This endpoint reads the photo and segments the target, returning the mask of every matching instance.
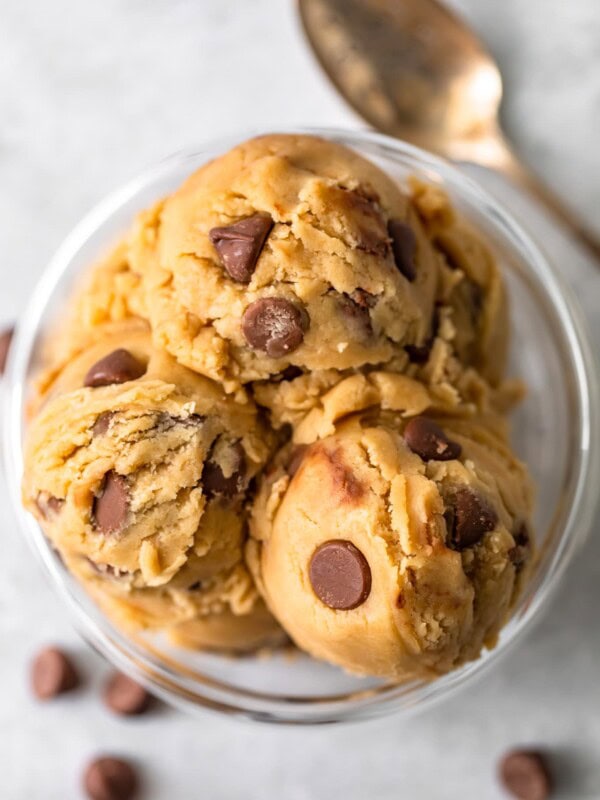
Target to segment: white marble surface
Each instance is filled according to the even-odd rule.
[[[116,721],[103,709],[94,691],[108,668],[73,633],[58,602],[20,537],[3,496],[3,556],[0,566],[0,797],[4,800],[61,800],[80,797],[79,773],[88,756],[101,750],[129,755],[144,767],[146,800],[230,799],[261,800],[381,799],[502,798],[493,778],[496,756],[515,742],[541,743],[556,750],[565,778],[560,796],[572,800],[600,798],[600,623],[600,538],[595,531],[541,623],[527,639],[485,679],[447,702],[407,722],[394,719],[340,728],[274,729],[207,715],[198,721],[169,710],[131,722]],[[23,309],[31,288],[52,251],[75,222],[101,196],[164,154],[234,128],[286,123],[360,125],[320,75],[300,37],[292,3],[281,0],[28,0],[0,0],[0,320],[10,320]],[[490,44],[506,72],[506,125],[523,152],[600,232],[600,45],[600,3],[596,0],[455,0]],[[25,666],[34,650],[50,640],[70,647],[85,669],[88,689],[41,708],[30,699]],[[592,318],[595,342],[600,342],[600,274],[521,199],[510,199],[574,285]]]

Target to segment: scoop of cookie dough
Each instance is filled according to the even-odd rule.
[[[528,524],[531,505],[528,476],[503,439],[472,419],[433,418],[422,413],[403,415],[378,409],[353,416],[338,424],[333,433],[306,446],[287,446],[278,456],[274,469],[266,475],[253,510],[248,558],[269,608],[297,644],[316,657],[335,663],[354,673],[379,676],[398,681],[440,675],[479,655],[482,647],[492,647],[518,593],[533,553]]]
[[[210,578],[240,563],[245,532],[241,510],[250,481],[267,460],[271,445],[270,433],[260,423],[254,406],[247,398],[226,396],[218,385],[181,367],[167,354],[152,348],[148,332],[127,329],[94,345],[74,360],[54,383],[42,409],[28,430],[23,487],[25,505],[33,512],[57,549],[64,554],[86,557],[100,570],[126,575],[134,588],[162,586],[178,578],[191,584]]]
[[[274,647],[285,642],[285,635],[265,606],[245,565],[241,561],[233,567],[201,580],[196,577],[198,572],[188,566],[169,582],[160,586],[138,588],[135,584],[135,576],[130,573],[100,566],[83,556],[66,556],[65,561],[67,566],[103,610],[117,626],[125,631],[156,630],[166,633],[173,643],[186,648],[238,653],[250,652],[263,647]]]
[[[423,346],[430,334],[438,276],[438,254],[434,251],[410,202],[397,185],[372,164],[343,146],[308,135],[269,135],[246,142],[201,168],[137,230],[156,247],[145,274],[149,315],[155,340],[185,365],[223,383],[227,389],[294,370],[343,369],[384,362],[406,346]]]

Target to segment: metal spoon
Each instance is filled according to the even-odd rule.
[[[498,114],[502,93],[502,79],[496,63],[472,31],[457,17],[435,0],[298,0],[301,20],[310,43],[325,72],[350,105],[375,128],[451,159],[474,162],[500,171],[525,188],[559,219],[600,259],[600,242],[584,229],[573,213],[519,161],[501,129]]]

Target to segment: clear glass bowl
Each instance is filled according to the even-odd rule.
[[[492,243],[508,284],[512,313],[511,373],[525,378],[530,392],[515,414],[513,442],[518,454],[529,464],[538,488],[535,525],[541,556],[533,575],[495,649],[454,672],[431,682],[416,681],[401,685],[352,677],[337,669],[303,655],[231,658],[176,649],[157,634],[126,636],[103,615],[58,561],[36,522],[20,506],[24,412],[29,383],[37,368],[40,344],[62,307],[75,279],[127,228],[135,213],[173,189],[195,169],[248,136],[237,136],[202,145],[195,151],[178,154],[158,164],[101,203],[72,232],[49,264],[18,327],[7,368],[5,428],[6,472],[22,530],[40,556],[82,635],[111,661],[166,700],[189,711],[208,709],[268,722],[309,723],[338,722],[418,709],[460,688],[499,659],[538,615],[590,527],[598,494],[599,454],[590,444],[599,440],[598,385],[593,359],[578,307],[540,251],[514,220],[476,184],[447,163],[406,144],[377,134],[326,130],[308,130],[349,146],[378,164],[401,183],[411,174],[446,188],[457,207]]]

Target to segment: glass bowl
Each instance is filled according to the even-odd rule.
[[[514,416],[513,443],[520,457],[529,465],[538,489],[534,524],[541,558],[494,650],[484,652],[478,660],[432,682],[416,681],[400,685],[349,676],[340,670],[302,655],[276,654],[266,657],[233,658],[178,649],[156,634],[125,635],[105,617],[61,565],[34,519],[20,508],[24,414],[29,383],[38,366],[40,347],[80,272],[106,250],[128,226],[136,212],[172,190],[194,170],[248,136],[233,136],[166,159],[102,202],[70,234],[45,270],[18,327],[7,368],[5,430],[6,473],[22,530],[39,555],[83,636],[112,662],[166,700],[189,711],[214,710],[259,721],[308,724],[352,720],[419,709],[467,684],[498,660],[538,616],[570,560],[589,529],[595,508],[599,473],[598,451],[589,447],[599,434],[597,377],[580,310],[543,255],[515,221],[475,183],[447,163],[407,144],[377,134],[316,129],[308,131],[348,145],[379,165],[402,184],[410,174],[444,187],[461,213],[491,241],[508,284],[512,314],[511,374],[525,378],[530,391]]]

